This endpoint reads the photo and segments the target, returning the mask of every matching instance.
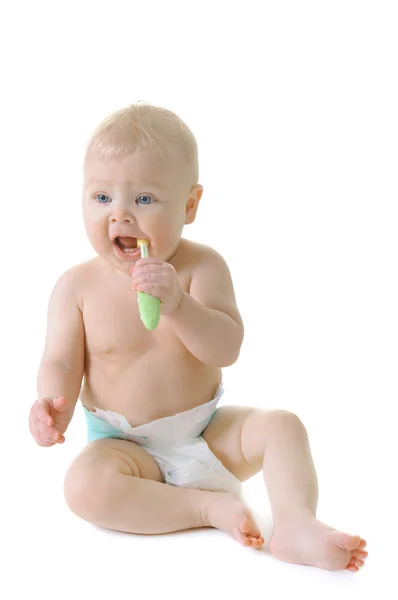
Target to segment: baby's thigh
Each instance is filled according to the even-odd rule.
[[[244,444],[245,438],[244,432],[246,423],[259,413],[258,409],[246,407],[234,406],[224,406],[217,409],[212,419],[207,427],[201,435],[207,443],[211,451],[223,464],[232,473],[242,482],[248,479],[260,470],[261,466],[261,462],[257,461],[254,465],[252,461],[249,461],[245,451]]]
[[[131,441],[109,438],[101,438],[90,443],[75,457],[67,471],[64,483],[64,494],[68,505],[74,504],[78,498],[84,497],[88,502],[93,495],[105,492],[107,487],[112,486],[112,481],[121,474],[146,479],[162,482],[162,475],[157,464],[151,455],[138,445]]]

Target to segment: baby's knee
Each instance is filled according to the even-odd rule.
[[[272,411],[272,418],[271,420],[273,429],[292,429],[306,434],[306,430],[304,425],[300,418],[296,414],[292,412],[280,409]]]
[[[67,471],[64,481],[64,497],[67,505],[72,512],[81,518],[89,521],[93,520],[107,508],[109,491],[112,489],[112,479],[114,475],[110,466],[106,464],[96,463],[95,466],[86,464],[81,464],[77,458],[72,463]]]

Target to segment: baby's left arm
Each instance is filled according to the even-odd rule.
[[[210,247],[203,245],[200,258],[193,271],[189,293],[184,293],[178,308],[174,313],[164,317],[170,324],[174,331],[192,354],[207,365],[218,367],[226,367],[234,363],[238,358],[244,334],[244,326],[236,302],[233,285],[229,269],[225,261],[220,254]]]

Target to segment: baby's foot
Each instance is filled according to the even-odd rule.
[[[338,570],[345,569],[355,572],[364,565],[364,560],[368,554],[364,549],[366,545],[366,541],[356,535],[352,535],[338,531],[312,517],[307,516],[294,518],[276,524],[274,533],[270,541],[270,551],[275,557],[288,562],[313,566],[330,570]]]
[[[203,525],[217,528],[229,534],[243,545],[253,548],[258,549],[264,544],[264,539],[249,510],[239,498],[237,495],[230,493],[209,492],[207,505],[202,509],[202,515]]]

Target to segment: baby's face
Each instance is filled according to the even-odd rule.
[[[115,236],[128,236],[133,238],[135,246],[137,237],[149,240],[149,256],[157,257],[167,261],[176,251],[180,242],[181,233],[186,220],[186,205],[191,193],[186,181],[181,161],[176,158],[161,158],[146,150],[139,150],[119,160],[103,160],[91,156],[86,163],[83,198],[83,212],[85,227],[90,241],[96,252],[114,268],[128,274],[129,270],[141,256],[138,250],[132,254],[123,252],[114,240]]]

